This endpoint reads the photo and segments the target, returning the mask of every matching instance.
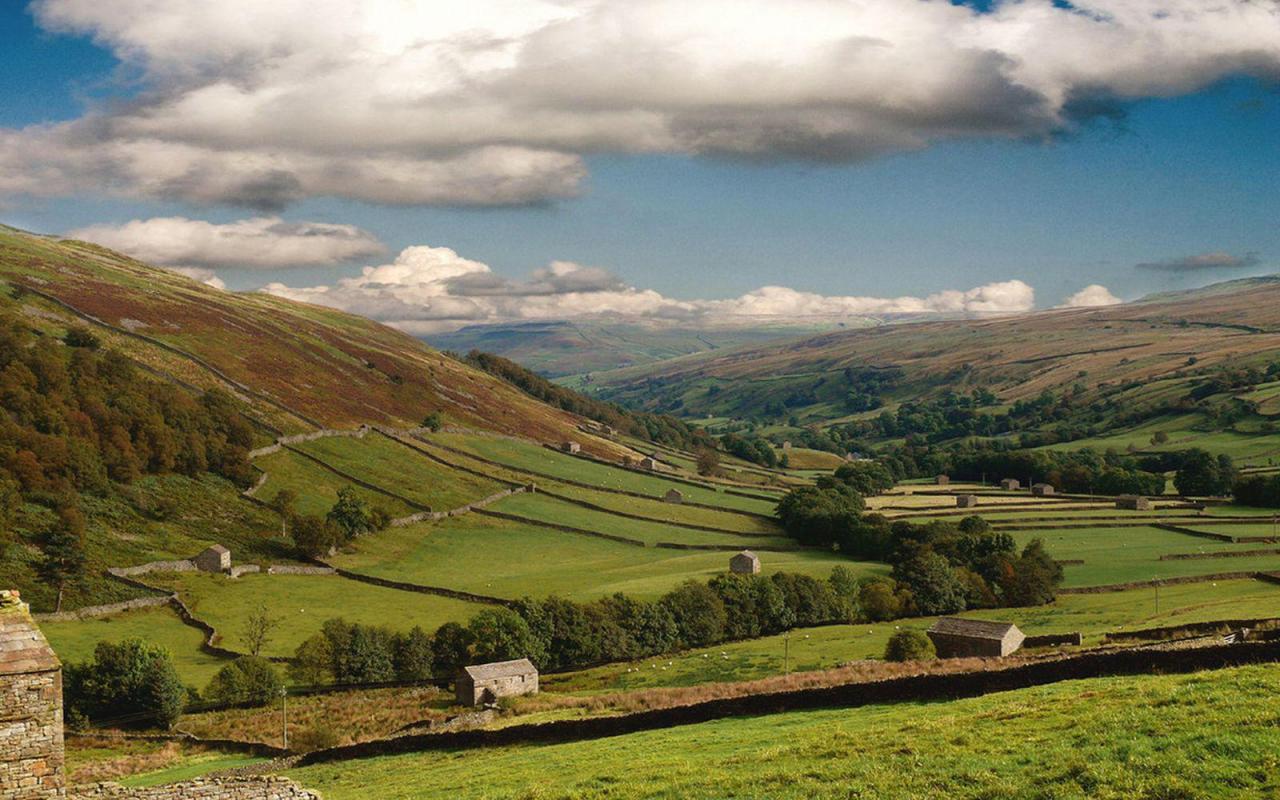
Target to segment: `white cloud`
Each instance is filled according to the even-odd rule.
[[[1236,72],[1280,78],[1280,10],[1274,2],[1179,0],[1002,0],[987,14],[941,0],[789,0],[272,0],[34,0],[36,19],[47,30],[92,36],[140,75],[145,92],[125,103],[96,108],[76,121],[0,131],[0,194],[58,195],[91,192],[278,209],[304,198],[326,195],[383,203],[487,205],[537,202],[572,196],[585,176],[583,156],[599,152],[708,154],[763,159],[857,160],[959,137],[1044,138],[1130,99],[1188,93]]]
[[[1062,307],[1069,308],[1099,307],[1119,304],[1123,301],[1110,292],[1104,285],[1092,284],[1069,296],[1064,302]]]
[[[365,267],[359,276],[343,279],[332,285],[294,288],[275,281],[262,290],[282,297],[334,307],[378,319],[414,332],[445,329],[467,323],[523,320],[607,317],[670,319],[707,323],[725,323],[847,317],[868,314],[919,313],[1015,313],[1034,308],[1034,290],[1020,280],[993,283],[965,291],[944,291],[925,297],[886,298],[820,295],[777,286],[763,287],[737,298],[721,300],[676,300],[652,290],[629,286],[605,269],[560,261],[534,272],[529,282],[513,282],[494,274],[486,264],[464,258],[449,248],[418,246],[407,248],[390,264]]]
[[[178,273],[209,286],[221,290],[226,290],[226,284],[212,270],[192,267],[171,267],[172,271]]]
[[[120,225],[96,225],[69,232],[67,236],[97,243],[123,252],[141,260],[166,266],[268,269],[339,264],[381,253],[386,249],[374,235],[355,226],[315,222],[287,222],[278,217],[259,217],[223,224],[177,217],[132,220]]]

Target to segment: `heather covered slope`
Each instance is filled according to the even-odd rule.
[[[433,351],[412,337],[358,316],[260,294],[224,292],[89,243],[54,239],[0,227],[0,277],[21,303],[21,312],[36,324],[55,327],[87,318],[107,344],[166,377],[200,389],[220,387],[240,395],[264,429],[292,433],[321,427],[350,428],[362,423],[416,426],[428,413],[439,412],[444,422],[547,441],[560,441],[576,428],[577,420],[570,414],[545,406],[499,380]],[[587,437],[583,446],[604,454],[613,446]]]
[[[1105,308],[1052,310],[1013,317],[925,322],[839,332],[683,358],[594,376],[595,395],[633,406],[696,415],[768,417],[767,407],[780,405],[806,422],[838,419],[850,414],[844,399],[876,371],[900,371],[883,399],[889,404],[978,388],[990,389],[1004,404],[1034,398],[1043,392],[1072,393],[1084,402],[1110,397],[1124,386],[1145,386],[1124,400],[1128,405],[1160,401],[1160,392],[1183,390],[1219,368],[1263,367],[1280,357],[1280,278],[1257,278],[1190,292],[1155,296],[1144,301]]]

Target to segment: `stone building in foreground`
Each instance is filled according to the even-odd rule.
[[[34,622],[16,590],[0,590],[0,798],[7,800],[45,800],[64,797],[64,763],[61,668],[59,660]]]
[[[489,663],[464,667],[457,676],[455,689],[457,702],[461,705],[470,706],[489,705],[504,697],[534,694],[538,692],[538,670],[527,658],[508,661]]]
[[[953,617],[945,617],[936,621],[927,632],[939,658],[984,657],[1001,657],[1009,655],[1020,648],[1025,638],[1024,634],[1012,623]]]

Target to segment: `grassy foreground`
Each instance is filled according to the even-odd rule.
[[[946,703],[919,703],[742,718],[571,744],[507,747],[476,751],[414,754],[313,766],[293,771],[290,775],[332,800],[377,796],[384,799],[444,796],[472,798],[637,798],[641,797],[876,798],[1180,798],[1273,797],[1280,789],[1280,669],[1263,665],[1180,676],[1099,679],[1073,682]]]

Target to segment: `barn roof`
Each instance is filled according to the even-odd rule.
[[[18,592],[13,590],[0,591],[0,674],[19,674],[57,670],[60,666],[60,662],[45,638],[32,619],[25,604],[21,602]]]
[[[736,554],[735,557],[745,557],[754,560],[758,559],[758,556],[753,552],[749,550],[743,550]]]
[[[1013,623],[964,618],[946,617],[937,620],[929,630],[930,633],[962,637],[1001,640],[1012,630],[1017,630]]]
[[[219,544],[214,544],[207,548],[203,552],[213,552],[220,555],[230,553],[229,549]]]
[[[528,674],[537,672],[536,667],[527,658],[467,666],[462,669],[472,680],[484,680]]]

